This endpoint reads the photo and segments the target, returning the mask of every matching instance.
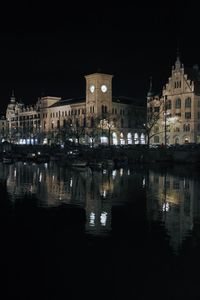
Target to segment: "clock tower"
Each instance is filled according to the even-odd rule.
[[[112,81],[113,75],[99,73],[95,73],[90,75],[85,76],[86,80],[86,111],[87,115],[91,114],[96,116],[101,116],[103,112],[106,113],[111,113],[112,109]]]

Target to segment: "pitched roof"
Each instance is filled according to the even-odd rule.
[[[79,97],[79,98],[63,99],[60,100],[54,104],[49,107],[57,107],[67,105],[75,104],[80,103],[84,103],[85,101],[85,97]]]

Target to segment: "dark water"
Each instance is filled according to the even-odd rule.
[[[0,164],[0,188],[1,198],[0,203],[1,241],[0,262],[1,282],[2,299],[143,299],[151,298],[156,299],[200,299],[199,283],[200,261],[200,196],[199,173],[198,169],[187,166],[154,166],[149,168],[140,166],[125,169],[93,171],[86,169],[84,171],[67,169],[55,164],[32,164],[16,163],[8,165]]]

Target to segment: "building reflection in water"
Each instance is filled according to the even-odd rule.
[[[89,167],[81,171],[60,166],[54,163],[46,164],[37,164],[18,162],[14,164],[6,165],[1,164],[0,173],[0,180],[6,180],[7,190],[11,202],[15,203],[15,200],[28,195],[34,196],[38,201],[37,205],[41,207],[54,207],[64,203],[65,204],[77,205],[85,208],[86,214],[86,231],[95,234],[104,234],[110,232],[111,228],[111,211],[113,206],[117,206],[124,205],[132,200],[131,190],[133,191],[142,189],[144,179],[142,173],[139,177],[137,171],[126,169],[113,170],[105,169],[96,171],[92,171]]]
[[[200,218],[199,191],[199,180],[194,171],[191,172],[183,166],[184,167],[178,167],[161,172],[154,170],[149,170],[148,176],[147,199],[147,214],[149,221],[160,221],[165,228],[169,237],[169,240],[174,252],[178,254],[183,241],[192,234],[192,231],[195,223],[199,223]]]
[[[28,195],[33,195],[38,200],[37,205],[41,207],[55,207],[61,204],[67,204],[80,206],[84,208],[86,213],[86,231],[93,234],[105,234],[111,232],[112,222],[112,207],[128,205],[144,200],[147,205],[143,208],[148,224],[158,222],[168,235],[169,242],[175,252],[178,252],[184,240],[191,235],[195,225],[198,226],[200,219],[200,205],[199,198],[200,194],[199,183],[199,175],[185,167],[175,167],[163,170],[135,168],[129,169],[114,169],[92,170],[88,167],[82,171],[68,168],[60,166],[54,163],[44,164],[33,164],[19,162],[8,165],[1,164],[0,169],[0,181],[5,181],[10,201],[14,204],[16,200]],[[134,209],[133,221],[139,213],[136,211],[139,206],[136,205]],[[119,220],[119,223],[124,221]]]

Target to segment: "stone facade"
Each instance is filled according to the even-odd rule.
[[[144,122],[144,107],[135,103],[131,99],[119,97],[116,98],[112,96],[112,75],[99,73],[96,73],[85,76],[86,82],[86,97],[77,99],[62,99],[58,97],[52,97],[48,96],[39,98],[36,104],[31,106],[26,106],[22,103],[16,101],[13,94],[7,108],[6,116],[8,123],[8,140],[15,143],[49,143],[62,143],[68,140],[78,143],[88,144],[92,143],[97,144],[101,143],[106,144],[136,144],[145,143],[145,139],[141,124]]]
[[[158,119],[152,128],[150,136],[150,144],[175,144],[196,143],[200,143],[200,73],[197,65],[193,66],[193,68],[185,68],[181,63],[178,55],[175,64],[172,68],[171,77],[169,77],[168,82],[164,87],[161,96],[155,96],[151,89],[148,94],[147,99],[147,114],[149,119],[157,115]]]

